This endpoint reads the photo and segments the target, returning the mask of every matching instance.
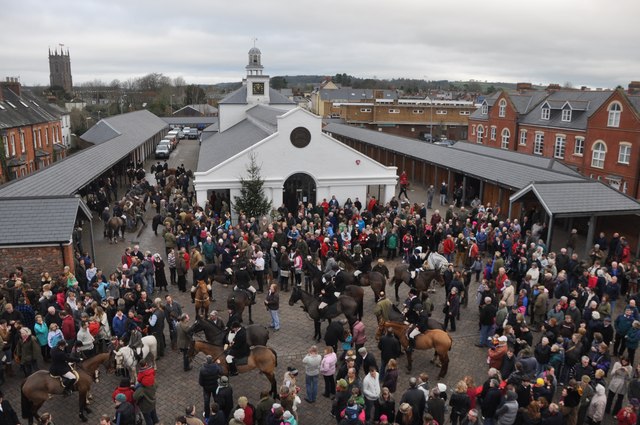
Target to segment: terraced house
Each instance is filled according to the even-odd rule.
[[[631,82],[627,91],[620,89],[612,90],[562,89],[556,85],[551,85],[545,90],[533,90],[530,84],[520,83],[515,91],[501,91],[486,99],[469,119],[469,142],[558,160],[575,169],[586,176],[603,182],[623,193],[640,200],[640,156],[638,152],[640,148],[640,82]]]

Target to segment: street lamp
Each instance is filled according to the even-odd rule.
[[[175,94],[173,94],[172,93],[170,102],[171,104],[171,114],[173,114],[173,99],[175,96]]]

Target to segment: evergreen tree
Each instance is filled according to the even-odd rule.
[[[261,177],[260,173],[261,167],[257,163],[254,152],[250,156],[250,161],[246,169],[248,176],[247,178],[241,177],[241,196],[235,196],[233,208],[238,215],[245,214],[247,218],[252,217],[259,217],[268,213],[271,209],[271,201],[265,195],[263,187],[264,181]]]

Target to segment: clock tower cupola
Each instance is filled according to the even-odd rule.
[[[269,76],[263,74],[263,67],[261,61],[261,51],[255,46],[248,51],[248,63],[246,67],[247,74],[246,78],[247,94],[247,103],[260,103],[269,104]]]

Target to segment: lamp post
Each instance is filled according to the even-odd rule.
[[[175,96],[175,94],[172,94],[170,99],[171,109],[171,114],[173,114],[173,99]]]

